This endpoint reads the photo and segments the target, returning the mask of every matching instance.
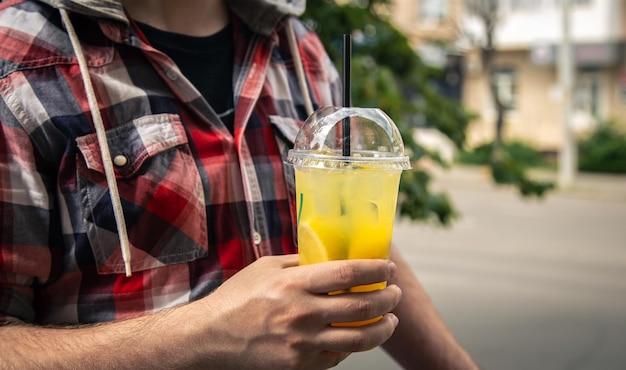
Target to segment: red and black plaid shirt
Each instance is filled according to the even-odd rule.
[[[131,244],[133,277],[126,278],[114,218],[99,150],[77,61],[57,9],[34,1],[13,1],[0,5],[0,211],[2,222],[0,241],[0,320],[15,319],[38,323],[82,323],[112,320],[150,312],[204,297],[224,281],[260,256],[295,252],[293,233],[292,176],[283,159],[306,112],[282,23],[268,38],[252,32],[238,20],[234,19],[235,128],[233,136],[169,58],[143,41],[129,24],[117,20],[95,19],[74,13],[71,18],[79,34],[105,125],[111,153],[117,159],[116,175]],[[337,104],[339,97],[338,76],[316,35],[298,21],[294,25],[314,107]]]

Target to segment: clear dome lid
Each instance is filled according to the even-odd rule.
[[[353,167],[400,170],[411,169],[409,158],[405,155],[403,140],[395,124],[388,115],[378,108],[336,107],[322,107],[315,112],[304,122],[295,139],[294,148],[289,151],[287,161],[295,166],[306,167],[339,168],[349,166]],[[344,145],[343,124],[344,120],[349,121],[349,152],[345,150]]]

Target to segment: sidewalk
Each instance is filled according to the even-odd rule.
[[[572,186],[565,188],[557,188],[547,193],[547,197],[554,196],[568,197],[615,202],[626,202],[626,175],[619,175],[588,173],[578,173]],[[510,191],[513,187],[509,185],[498,185],[493,182],[488,168],[484,166],[455,165],[448,169],[435,168],[429,171],[433,177],[433,189],[444,190],[461,187],[467,190],[500,191]],[[532,169],[528,175],[533,179],[539,180],[556,181],[558,174],[554,171]]]

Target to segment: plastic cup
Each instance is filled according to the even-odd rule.
[[[288,154],[288,161],[294,165],[296,181],[296,200],[299,261],[302,265],[334,260],[351,259],[388,259],[395,217],[399,182],[402,170],[410,168],[409,158],[404,154],[404,147],[401,136],[394,122],[381,110],[376,108],[334,107],[323,107],[308,118],[296,136],[294,147]],[[353,287],[348,290],[328,294],[371,291],[385,288],[386,282]],[[349,156],[343,155],[346,151],[342,130],[343,119],[348,119],[350,126],[350,141]],[[380,317],[368,321],[333,324],[339,326],[356,326],[378,321]]]

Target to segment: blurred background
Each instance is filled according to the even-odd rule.
[[[580,173],[573,187],[551,193],[541,200],[523,198],[513,189],[495,185],[485,170],[473,167],[456,166],[452,169],[434,173],[434,188],[447,192],[463,216],[447,228],[402,220],[395,225],[394,243],[409,262],[452,331],[483,370],[499,369],[514,370],[618,370],[626,367],[626,177]],[[381,349],[354,354],[336,368],[345,370],[368,369],[392,370],[400,368]]]
[[[626,369],[626,54],[626,2],[619,0],[309,0],[303,19],[317,31],[340,71],[342,34],[352,34],[352,101],[355,106],[378,106],[387,112],[400,128],[415,169],[403,173],[394,242],[410,262],[455,335],[484,369]],[[382,350],[352,355],[339,369],[398,369]]]

